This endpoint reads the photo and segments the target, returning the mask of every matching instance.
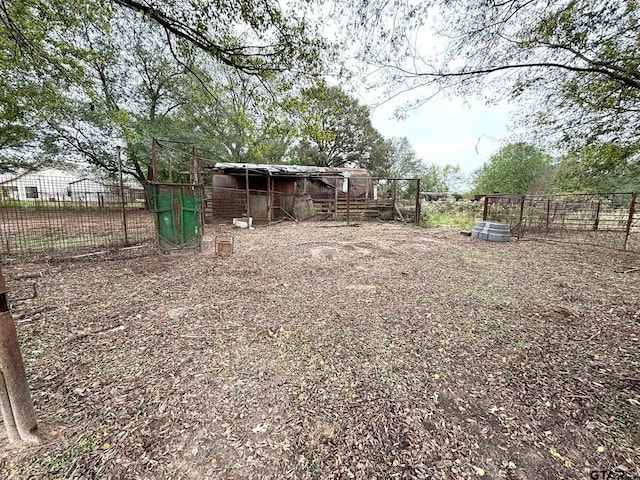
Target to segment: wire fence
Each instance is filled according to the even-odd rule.
[[[520,237],[549,240],[640,252],[640,210],[638,206],[637,193],[610,193],[606,194],[577,194],[541,196],[493,195],[485,197],[483,219],[504,222],[510,225],[513,233]]]
[[[145,192],[140,186],[125,185],[121,192],[118,184],[106,184],[85,178],[78,178],[72,175],[62,176],[28,174],[0,182],[0,254],[5,255],[84,250],[132,245],[154,239],[154,223],[152,215],[145,208]]]

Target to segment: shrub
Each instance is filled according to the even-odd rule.
[[[434,227],[447,226],[464,229],[472,229],[478,219],[482,219],[483,207],[483,203],[469,200],[457,200],[453,197],[447,197],[447,199],[430,202],[422,202],[421,207],[421,225]]]

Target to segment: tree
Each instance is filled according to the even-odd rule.
[[[640,188],[640,153],[638,147],[621,147],[615,144],[607,143],[603,144],[593,145],[568,153],[559,159],[558,172],[555,184],[560,191],[569,192],[601,192],[605,193],[634,191]]]
[[[357,166],[371,169],[375,172],[385,161],[386,149],[383,138],[371,124],[369,109],[342,91],[339,87],[319,85],[303,90],[299,99],[289,102],[290,107],[297,112],[300,141],[295,153],[299,161],[304,164],[333,167]]]
[[[394,95],[401,89],[413,91],[420,87],[431,87],[414,104],[424,102],[438,90],[485,95],[492,99],[503,97],[518,97],[525,93],[536,102],[536,118],[545,129],[544,134],[557,133],[555,139],[570,145],[608,141],[627,146],[639,143],[640,119],[638,103],[640,88],[640,38],[637,33],[640,16],[640,5],[634,0],[569,0],[555,1],[506,0],[502,1],[435,0],[424,2],[353,1],[349,6],[355,9],[355,24],[351,26],[351,36],[362,43],[361,57],[379,71],[383,68],[384,76],[380,81],[386,83]],[[442,50],[428,50],[422,34],[426,25],[435,25],[440,33],[438,40],[446,44]],[[544,114],[538,114],[542,102]]]
[[[217,138],[223,148],[212,155],[204,155],[219,161],[261,163],[281,163],[288,157],[296,131],[287,115],[279,106],[280,99],[274,96],[273,92],[267,92],[262,84],[251,77],[240,73],[226,70],[218,73],[217,78],[210,82],[216,85],[215,90],[194,89],[193,97],[184,108],[192,118],[190,121],[197,126],[201,138],[196,142],[198,145],[207,143],[207,139]]]
[[[540,193],[548,191],[553,181],[554,166],[552,157],[534,146],[524,143],[515,143],[504,146],[485,163],[475,174],[475,190],[480,193],[488,193],[497,192],[511,194],[523,194]]]
[[[87,21],[75,34],[76,42],[92,51],[92,55],[81,62],[85,79],[65,101],[65,109],[54,120],[47,120],[49,140],[46,151],[50,158],[74,158],[85,161],[107,174],[115,174],[118,168],[114,153],[114,145],[124,145],[123,168],[143,185],[148,178],[150,166],[150,147],[153,138],[165,138],[198,145],[198,155],[217,161],[273,161],[285,155],[290,145],[290,126],[280,121],[274,109],[274,94],[266,89],[262,81],[248,75],[221,66],[199,53],[193,54],[191,65],[177,61],[172,53],[174,48],[154,24],[140,24],[133,14],[125,12],[111,20],[108,34]],[[190,156],[189,152],[173,156],[173,169],[186,169]],[[168,166],[162,164],[169,150],[160,156],[160,174],[167,178]]]
[[[442,165],[431,164],[427,166],[426,171],[421,178],[421,190],[425,192],[449,192],[460,193],[466,182],[466,178],[462,173],[459,165]]]
[[[379,171],[379,176],[394,178],[417,178],[421,176],[425,173],[425,167],[422,161],[417,155],[409,141],[406,137],[395,137],[388,140],[389,148],[389,153],[384,168]]]
[[[305,5],[295,4],[285,12],[279,2],[271,0],[223,0],[199,1],[165,0],[161,1],[145,0],[114,0],[114,3],[137,12],[161,26],[167,35],[184,40],[194,47],[208,54],[217,61],[235,70],[273,80],[273,74],[292,72],[310,74],[319,73],[323,63],[318,61],[332,52],[328,43],[313,32],[313,26],[305,16]]]
[[[6,169],[10,155],[16,167],[56,154],[77,160],[86,160],[107,172],[115,172],[113,144],[126,143],[125,169],[143,182],[150,142],[142,141],[189,118],[188,112],[176,110],[185,101],[179,85],[196,84],[205,91],[214,91],[210,67],[252,77],[265,90],[275,95],[281,90],[318,75],[332,51],[304,17],[304,8],[284,10],[276,1],[241,0],[200,2],[110,1],[16,0],[12,2],[2,1],[0,11],[0,87],[5,87],[0,96],[0,155]],[[274,157],[288,145],[269,138],[259,143],[254,156]],[[145,143],[147,151],[143,153],[133,147]],[[239,148],[246,148],[239,142],[231,142]],[[206,62],[210,70],[198,67]],[[268,131],[264,121],[260,131]],[[219,144],[213,151],[221,153]]]
[[[74,29],[73,10],[64,2],[45,2],[1,1],[0,8],[0,172],[12,172],[31,165],[33,156],[39,159],[40,146],[48,141],[45,119],[54,122],[64,104],[64,92],[74,84],[80,73],[77,59],[88,55],[82,49],[56,40],[61,32]],[[21,155],[24,150],[27,154]]]

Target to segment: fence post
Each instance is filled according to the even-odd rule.
[[[350,177],[346,177],[347,185],[347,193],[346,214],[346,222],[348,226],[350,223],[350,202],[351,186],[351,182]]]
[[[338,201],[339,203],[338,194],[338,177],[336,177],[335,180],[334,202],[334,207],[333,220],[336,221],[338,220]]]
[[[551,199],[548,198],[546,204],[546,222],[545,233],[548,234],[549,232],[550,213]]]
[[[250,200],[249,179],[249,171],[248,166],[245,171],[246,194],[246,212],[247,222],[249,222],[250,214]]]
[[[125,247],[129,245],[128,233],[125,198],[123,180],[122,164],[121,155],[121,146],[117,144],[116,148],[118,165],[119,185],[121,201],[121,210],[124,232],[124,241]]]
[[[634,217],[635,213],[635,207],[637,199],[638,192],[633,192],[632,195],[629,209],[629,213],[627,221],[625,233],[624,248],[626,250],[628,250],[628,244]]]
[[[267,225],[271,225],[272,213],[272,202],[271,195],[272,197],[271,186],[271,175],[269,171],[267,173]]]
[[[601,208],[601,199],[599,199],[597,205],[596,210],[595,219],[593,227],[594,232],[595,231],[597,231],[599,226],[599,216]]]
[[[153,140],[152,138],[151,153],[151,181],[157,181],[157,159],[156,142],[155,137]]]
[[[523,236],[524,230],[523,225],[524,215],[525,195],[522,195],[520,202],[520,209],[518,225],[519,226],[518,231],[518,239],[519,239]]]
[[[392,196],[394,205],[394,209],[395,207],[397,199],[397,179],[394,178],[392,181],[393,182],[392,187]]]
[[[204,234],[205,216],[205,208],[206,204],[204,184],[202,178],[202,171],[200,165],[199,159],[195,145],[192,145],[191,154],[191,158],[190,177],[189,182],[192,186],[193,193],[197,196],[200,192],[200,199],[199,203],[200,211],[200,228],[201,234]],[[201,191],[196,185],[201,186],[202,190]]]
[[[417,185],[415,211],[415,221],[416,225],[420,225],[421,208],[420,195],[420,187],[421,179],[417,179]]]
[[[15,325],[7,301],[4,277],[0,267],[0,407],[9,442],[21,441],[39,443],[37,432],[37,425],[31,397],[28,386],[23,360],[20,351]]]
[[[485,221],[487,221],[488,217],[489,203],[489,196],[487,195],[486,194],[484,198],[483,213],[482,220]]]

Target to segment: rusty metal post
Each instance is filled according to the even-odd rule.
[[[196,154],[195,145],[193,145],[191,151],[191,162],[189,176],[190,176],[189,181],[189,183],[193,184],[197,184],[198,183],[197,172],[197,161]]]
[[[397,179],[394,178],[392,181],[392,196],[394,207],[395,209],[397,197]]]
[[[20,351],[15,325],[8,306],[4,277],[0,268],[0,400],[0,407],[8,437],[10,442],[19,440],[38,443],[37,424],[28,385],[22,357]]]
[[[156,140],[152,138],[151,153],[151,181],[157,181],[157,161]]]
[[[334,209],[333,220],[337,222],[338,216],[338,201],[339,203],[338,196],[338,177],[336,177],[335,180],[334,203]]]
[[[421,208],[420,195],[420,187],[421,179],[417,179],[417,186],[415,210],[415,221],[416,225],[420,225]]]
[[[346,177],[347,179],[347,201],[346,208],[347,206],[346,213],[346,222],[348,226],[350,223],[350,206],[351,186],[351,181],[350,177]]]
[[[489,196],[487,195],[486,194],[484,198],[483,215],[482,220],[487,222],[488,216],[489,200]]]
[[[524,231],[523,224],[524,217],[525,195],[522,195],[520,201],[520,209],[518,225],[519,225],[518,235],[518,239],[520,239],[523,235]]]
[[[192,161],[191,170],[192,171],[190,180],[192,184],[198,185],[197,190],[201,189],[200,202],[200,225],[201,233],[204,234],[206,200],[205,195],[205,189],[203,181],[203,173],[200,164],[195,145],[193,145],[191,152]],[[194,195],[195,193],[196,187],[194,187]]]
[[[597,205],[596,209],[595,220],[593,226],[593,230],[596,231],[598,230],[599,224],[599,216],[601,208],[601,199],[599,199]]]
[[[125,247],[129,246],[128,233],[127,219],[126,210],[126,203],[124,190],[122,165],[121,152],[121,146],[117,144],[116,148],[118,168],[119,182],[119,186],[121,201],[121,211],[124,233],[124,243]]]
[[[247,222],[249,222],[250,214],[250,201],[249,180],[249,171],[248,166],[245,171],[246,194],[246,212]]]
[[[546,226],[545,233],[549,233],[550,213],[551,199],[547,199],[546,220]]]
[[[14,443],[21,440],[21,438],[16,426],[13,412],[11,406],[11,402],[9,398],[5,380],[2,372],[0,370],[0,411],[5,427],[5,429],[9,443]]]
[[[271,195],[272,197],[271,186],[271,177],[270,172],[267,172],[267,225],[271,225],[272,213],[272,202]]]
[[[631,232],[631,230],[635,213],[635,207],[637,199],[638,192],[633,192],[632,195],[630,204],[629,209],[629,213],[627,221],[625,233],[624,248],[626,251],[628,248],[629,239]]]

